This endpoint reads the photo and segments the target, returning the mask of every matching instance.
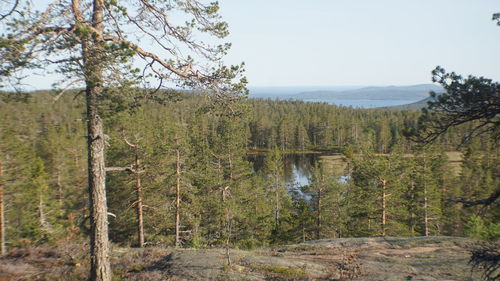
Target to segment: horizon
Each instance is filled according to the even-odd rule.
[[[300,0],[254,1],[224,1],[220,2],[220,14],[229,26],[230,35],[220,42],[228,42],[233,45],[223,62],[227,64],[238,64],[244,61],[250,87],[350,87],[431,84],[432,70],[439,65],[447,70],[463,75],[483,76],[496,81],[500,80],[500,69],[492,62],[500,60],[500,54],[496,49],[500,42],[500,29],[492,19],[492,14],[499,11],[498,1],[488,0],[480,1],[453,0],[406,2],[392,0],[372,1],[362,0],[349,2],[318,0],[305,4]],[[58,76],[39,72],[40,76],[31,75],[27,80],[30,89],[49,89]],[[43,7],[47,0],[41,0],[33,5]]]
[[[370,84],[348,85],[344,85],[340,84],[336,85],[335,84],[327,85],[299,85],[301,84],[293,85],[270,85],[272,86],[266,85],[249,85],[246,87],[251,88],[300,88],[315,87],[319,88],[319,87],[323,88],[336,87],[354,87],[358,88],[371,87],[400,87],[421,86],[425,86],[430,85],[439,86],[439,84],[437,83],[418,83],[416,84]]]
[[[295,88],[345,88],[358,89],[372,87],[378,87],[382,88],[389,87],[401,87],[422,86],[433,85],[439,87],[439,84],[435,83],[421,83],[417,84],[385,84],[375,85],[371,84],[349,85],[291,85],[246,85],[249,90],[253,88]],[[39,88],[31,90],[25,92],[43,91],[58,90],[53,87],[51,88]],[[79,89],[83,87],[72,87],[67,89],[70,90]],[[164,89],[181,89],[183,88],[168,87]]]

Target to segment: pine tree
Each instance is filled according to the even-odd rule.
[[[406,222],[408,218],[408,214],[405,210],[404,205],[404,191],[407,181],[408,174],[408,169],[401,153],[392,153],[387,156],[376,156],[369,150],[365,150],[362,156],[355,159],[353,163],[353,171],[352,175],[355,187],[350,198],[352,202],[349,213],[351,221],[349,224],[349,232],[353,235],[367,236],[378,235],[384,236],[389,235],[400,235],[407,234],[409,230]]]
[[[283,201],[283,197],[287,194],[284,185],[284,173],[283,158],[281,153],[277,146],[273,150],[269,151],[266,157],[263,173],[267,174],[268,181],[270,198],[272,198],[273,211],[274,223],[274,232],[278,234],[280,227],[280,219],[282,208]]]
[[[19,9],[26,8],[23,12],[8,18],[16,23],[10,25],[6,34],[2,36],[0,73],[4,76],[12,76],[21,68],[37,68],[48,69],[47,64],[56,64],[61,73],[69,79],[67,87],[84,80],[87,108],[89,198],[90,202],[90,240],[91,280],[110,280],[112,275],[109,263],[108,218],[105,182],[105,160],[104,156],[105,140],[103,120],[103,108],[109,100],[124,93],[116,88],[126,88],[136,83],[144,74],[131,66],[131,57],[136,56],[145,60],[146,76],[155,76],[160,79],[160,86],[164,79],[179,81],[184,86],[210,88],[220,97],[244,92],[244,78],[235,84],[231,81],[240,74],[241,67],[214,67],[207,71],[193,69],[193,57],[198,61],[219,62],[228,49],[230,44],[212,46],[193,39],[193,32],[204,33],[219,38],[225,37],[228,33],[226,24],[219,19],[217,2],[205,5],[197,1],[161,2],[150,3],[138,2],[135,10],[118,1],[88,0],[76,0],[69,2],[52,1],[42,12],[30,10],[29,1],[23,2]],[[173,23],[170,14],[174,9],[193,19],[181,29]],[[160,51],[152,53],[140,46],[143,35],[149,37]],[[183,46],[192,51],[189,55],[170,51]],[[171,57],[167,60],[161,59],[166,54]],[[82,8],[86,9],[89,13],[84,12]]]
[[[441,230],[442,210],[442,190],[443,186],[439,187],[439,175],[444,171],[443,167],[446,163],[442,157],[443,155],[437,151],[433,151],[428,148],[426,150],[417,152],[413,162],[414,168],[412,178],[412,188],[411,192],[413,196],[408,198],[414,207],[408,211],[412,212],[417,223],[414,225],[419,225],[419,230],[420,234],[425,236],[434,235],[439,235]]]

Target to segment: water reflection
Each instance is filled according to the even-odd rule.
[[[284,179],[288,186],[294,185],[298,187],[308,185],[311,174],[311,170],[315,163],[319,161],[322,154],[314,153],[309,153],[305,154],[304,153],[300,154],[283,154],[284,174]],[[247,156],[247,160],[252,163],[252,165],[254,172],[260,172],[264,167],[266,154],[253,154]]]

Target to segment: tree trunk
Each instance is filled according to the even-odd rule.
[[[0,256],[2,256],[6,254],[5,235],[5,226],[4,205],[3,174],[3,166],[1,161],[0,163]]]
[[[180,152],[178,148],[176,151],[176,208],[175,229],[175,246],[178,247],[180,246],[180,193],[181,175],[180,154]]]
[[[39,193],[39,203],[38,207],[39,217],[39,226],[42,231],[43,235],[45,236],[47,228],[47,223],[45,211],[45,207],[43,197],[43,190],[40,190]]]
[[[62,210],[63,202],[63,190],[61,182],[61,173],[60,168],[58,165],[57,172],[57,180],[56,182],[58,194],[57,197],[57,201],[60,209]]]
[[[109,261],[108,224],[107,213],[107,208],[105,182],[104,139],[103,126],[101,118],[97,114],[97,107],[96,100],[98,91],[91,86],[87,86],[87,102],[88,134],[88,178],[89,190],[90,212],[90,250],[91,272],[91,280],[100,281],[111,281],[111,271]]]
[[[429,222],[428,215],[428,202],[427,191],[427,187],[425,183],[424,184],[424,220],[425,236],[429,236],[429,227],[428,220]]]
[[[387,197],[386,192],[387,181],[383,179],[381,180],[382,190],[382,207],[381,226],[382,236],[386,236],[386,220],[387,222],[386,213],[386,209],[387,205],[386,198]]]
[[[276,185],[275,196],[275,229],[278,230],[279,226],[279,211],[280,207],[279,196],[279,190],[277,186]]]
[[[321,217],[321,201],[322,193],[322,189],[321,186],[318,190],[317,209],[317,222],[316,235],[316,239],[321,239],[321,222],[322,224]]]
[[[97,34],[92,34],[93,38],[88,38],[83,35],[82,43],[83,66],[85,75],[86,91],[86,98],[88,141],[88,183],[90,218],[90,280],[95,281],[111,281],[112,274],[109,259],[108,220],[107,204],[105,184],[105,159],[104,155],[105,141],[105,137],[103,129],[103,123],[98,113],[98,97],[102,95],[103,85],[103,72],[104,52],[102,47],[103,21],[104,4],[102,0],[94,0],[93,7],[92,27],[97,31]],[[78,1],[73,1],[75,17],[80,16]]]
[[[277,231],[279,227],[280,208],[279,183],[278,172],[275,173],[274,178],[275,198],[275,230]],[[276,172],[279,168],[279,165],[278,160],[275,160],[274,163],[274,169]]]
[[[411,235],[415,235],[416,223],[416,215],[414,211],[411,211],[410,214],[410,227]],[[411,186],[410,198],[410,202],[415,202],[415,183],[412,177],[410,186]]]
[[[143,248],[144,246],[144,238],[143,215],[143,209],[142,194],[142,190],[140,174],[140,163],[137,146],[136,145],[135,152],[135,171],[136,191],[137,201],[136,206],[137,220],[138,242],[138,247]]]
[[[302,242],[305,243],[306,241],[306,237],[305,228],[304,219],[302,219]]]
[[[231,150],[230,148],[228,149],[229,155],[228,159],[229,169],[229,175],[228,180],[231,181],[232,181],[234,177],[233,176],[233,163]]]

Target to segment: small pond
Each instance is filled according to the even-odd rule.
[[[338,175],[344,175],[345,163],[341,154],[326,152],[324,153],[289,153],[283,154],[284,168],[284,179],[287,185],[304,186],[309,184],[309,179],[311,176],[311,171],[317,161],[322,161],[328,172],[334,173]],[[247,159],[252,165],[254,171],[257,172],[261,170],[264,166],[266,156],[265,153],[259,153],[257,154],[253,154],[247,155]]]

